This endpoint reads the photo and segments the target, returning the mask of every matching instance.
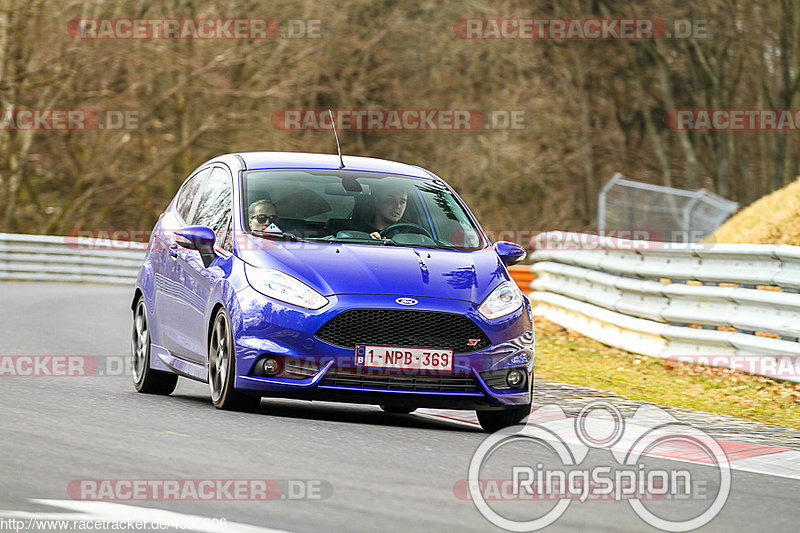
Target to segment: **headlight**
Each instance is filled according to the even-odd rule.
[[[289,275],[277,270],[245,267],[247,280],[254,289],[268,297],[301,307],[313,310],[319,309],[328,303],[328,299],[304,283]]]
[[[487,319],[495,319],[504,316],[513,312],[521,306],[523,301],[521,292],[517,286],[513,281],[508,281],[499,285],[484,301],[479,308],[480,314]]]

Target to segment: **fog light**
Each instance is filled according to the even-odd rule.
[[[263,370],[267,376],[273,376],[277,374],[280,366],[278,361],[273,358],[266,358],[263,363]]]
[[[525,374],[521,370],[517,369],[513,369],[509,371],[506,380],[510,387],[515,389],[520,388],[524,385],[525,378]]]

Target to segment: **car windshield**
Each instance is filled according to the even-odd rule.
[[[475,250],[487,244],[461,204],[445,185],[437,181],[373,172],[342,170],[284,169],[280,170],[252,170],[244,173],[243,227],[255,235],[267,237],[287,235],[310,241]]]

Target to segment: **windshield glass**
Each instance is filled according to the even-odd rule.
[[[288,234],[307,240],[382,245],[424,247],[474,250],[482,248],[485,243],[464,209],[454,196],[443,184],[428,180],[381,173],[342,170],[283,169],[279,170],[257,170],[244,173],[243,227],[256,235],[266,236]]]

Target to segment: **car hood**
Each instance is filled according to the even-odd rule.
[[[238,247],[237,254],[243,261],[255,267],[274,268],[296,277],[327,297],[336,294],[380,294],[458,299],[480,304],[495,286],[509,278],[507,272],[495,251],[490,247],[477,251],[462,251],[404,247],[326,243],[303,243],[275,241],[247,235],[246,244]]]

